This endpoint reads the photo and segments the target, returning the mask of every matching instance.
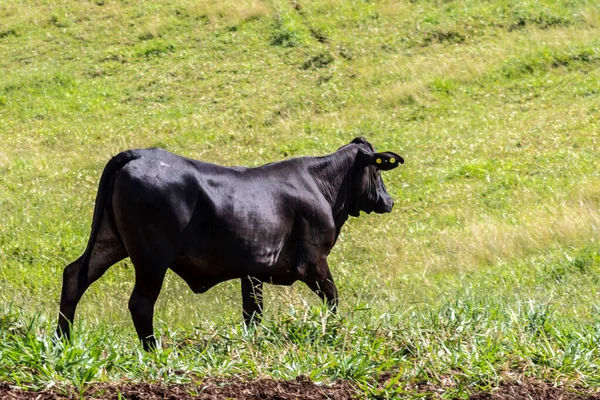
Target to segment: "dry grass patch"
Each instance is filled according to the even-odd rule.
[[[232,0],[210,0],[197,3],[193,8],[194,14],[201,17],[206,17],[211,23],[221,25],[236,25],[243,22],[254,19],[269,16],[272,11],[270,6],[263,1],[249,0],[236,1]]]
[[[403,252],[399,248],[396,254],[403,254],[405,259],[400,262],[401,265],[417,265],[430,271],[453,270],[476,270],[481,267],[507,263],[530,256],[544,249],[556,246],[584,246],[600,241],[600,202],[594,188],[591,192],[582,193],[572,200],[567,200],[553,207],[542,209],[531,208],[531,203],[524,204],[520,213],[510,220],[489,216],[469,217],[460,228],[447,229],[433,235],[426,247],[418,240],[402,244]]]
[[[580,11],[580,16],[589,28],[600,28],[600,8],[596,7],[586,7],[581,13]]]
[[[391,21],[403,19],[407,17],[411,11],[408,6],[405,2],[391,1],[385,1],[381,2],[378,2],[376,6],[379,14],[385,18]]]
[[[164,19],[158,18],[160,17],[155,17],[146,22],[140,30],[138,37],[143,40],[147,40],[155,38],[161,37],[168,28],[170,22]]]
[[[414,104],[425,105],[429,103],[432,99],[429,89],[421,82],[412,81],[414,82],[401,82],[393,85],[387,89],[383,89],[381,92],[381,104],[386,108],[394,108],[402,106]]]

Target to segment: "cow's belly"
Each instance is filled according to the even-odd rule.
[[[171,269],[183,279],[195,293],[202,293],[219,283],[229,280],[252,276],[264,282],[279,285],[290,285],[302,278],[298,263],[294,262],[292,254],[285,245],[282,249],[266,250],[252,254],[247,254],[239,248],[225,253],[212,251],[205,255],[197,254],[179,256],[171,266]]]
[[[226,266],[225,269],[222,265],[216,264],[205,258],[201,257],[180,256],[171,264],[170,268],[186,282],[194,293],[202,293],[219,283],[238,277],[234,269]]]
[[[221,249],[216,246],[201,253],[196,251],[181,255],[175,259],[170,268],[182,278],[195,293],[202,293],[219,283],[229,280],[249,276],[256,277],[266,282],[283,285],[291,285],[296,279],[296,275],[287,259],[280,258],[281,249],[264,247],[259,251],[247,251],[240,247],[228,249]]]

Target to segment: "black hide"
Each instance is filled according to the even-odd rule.
[[[168,268],[183,278],[195,293],[202,293],[218,283],[232,279],[241,279],[243,313],[246,323],[259,318],[262,308],[262,282],[285,285],[303,281],[335,310],[338,301],[337,292],[327,262],[327,257],[349,215],[358,216],[360,211],[383,213],[391,211],[393,204],[380,176],[380,169],[388,170],[403,162],[402,157],[390,152],[376,153],[372,145],[362,138],[357,138],[328,156],[295,158],[254,168],[226,167],[182,157],[160,149],[141,149],[122,152],[108,162],[100,180],[88,246],[80,258],[65,268],[57,333],[68,336],[78,302],[87,288],[113,264],[129,256],[135,268],[136,280],[129,307],[136,330],[146,350],[155,346],[152,323],[154,306]]]

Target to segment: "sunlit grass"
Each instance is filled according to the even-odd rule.
[[[597,370],[600,177],[599,172],[600,52],[598,6],[586,1],[401,2],[299,1],[147,1],[128,3],[111,1],[2,3],[0,12],[0,154],[0,360],[0,378],[20,386],[34,387],[70,383],[82,389],[87,382],[102,380],[185,380],[204,375],[232,375],[294,378],[301,373],[321,382],[343,377],[354,380],[366,396],[409,395],[417,383],[432,382],[443,389],[440,396],[460,397],[524,375],[569,386],[600,384]],[[163,347],[154,355],[143,354],[136,341],[126,302],[134,284],[131,262],[120,262],[86,293],[77,315],[73,344],[52,344],[63,267],[81,254],[86,244],[97,184],[102,168],[112,155],[126,148],[154,146],[219,164],[253,166],[290,157],[330,153],[360,134],[380,148],[404,155],[407,164],[383,176],[397,206],[390,215],[364,215],[347,223],[329,259],[341,296],[341,320],[326,316],[315,295],[302,286],[267,288],[265,326],[252,333],[242,329],[239,282],[228,282],[196,297],[175,274],[169,274],[157,305],[157,324]],[[398,377],[384,388],[374,383],[384,371]]]

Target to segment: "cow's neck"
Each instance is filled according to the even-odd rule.
[[[345,146],[333,154],[323,157],[318,158],[319,161],[313,171],[313,175],[321,192],[329,203],[336,226],[336,239],[339,234],[342,227],[348,218],[348,211],[354,200],[354,194],[351,190],[352,175],[357,153],[353,146]]]

